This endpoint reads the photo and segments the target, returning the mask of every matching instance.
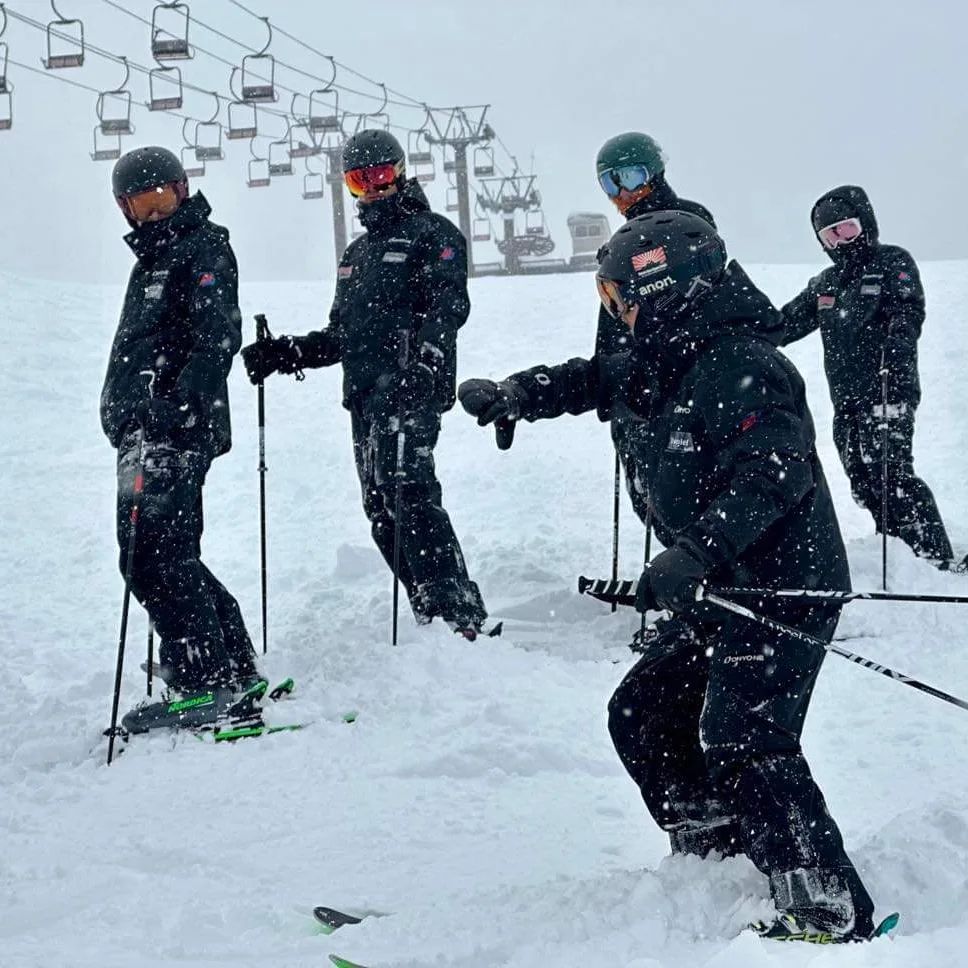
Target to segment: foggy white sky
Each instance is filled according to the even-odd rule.
[[[333,3],[315,0],[243,0],[247,6],[351,67],[419,100],[438,105],[489,103],[492,125],[526,170],[533,160],[558,255],[571,254],[564,217],[573,209],[605,211],[618,224],[594,178],[594,156],[602,140],[621,130],[644,129],[659,140],[669,156],[668,178],[676,190],[711,207],[733,255],[749,262],[822,261],[807,218],[813,199],[836,183],[857,182],[870,191],[885,239],[906,246],[920,259],[968,257],[963,211],[968,152],[965,52],[968,6],[961,0],[682,0],[611,5],[582,0],[406,0]],[[7,71],[15,89],[15,127],[0,134],[0,269],[40,277],[122,282],[131,260],[120,238],[126,227],[109,193],[111,164],[90,161],[95,96],[11,65]],[[230,228],[243,273],[249,279],[330,277],[333,271],[330,202],[301,200],[301,175],[255,191],[244,186],[248,142],[230,142],[227,159],[194,184],[213,202],[215,220]],[[83,18],[89,42],[149,65],[148,29],[99,0],[58,0],[62,15]],[[192,15],[242,42],[262,46],[264,27],[225,0],[194,0]],[[181,120],[137,109],[135,134],[124,145],[181,143]],[[45,36],[12,20],[4,36],[12,59],[38,68]],[[122,78],[118,65],[91,54],[83,68],[57,74],[100,89],[114,87]],[[182,65],[187,81],[226,92],[229,69],[201,53]],[[326,77],[327,64],[278,35],[271,49],[281,60]],[[192,42],[234,62],[244,51],[207,31],[196,30]],[[8,8],[45,22],[54,17],[46,0],[8,0]],[[209,116],[212,98],[188,92],[184,111]],[[279,66],[279,84],[305,92],[313,82]],[[422,112],[394,108],[395,124],[417,125]],[[123,0],[125,8],[150,19],[151,0]],[[130,85],[136,100],[146,100],[146,78],[135,74]],[[372,110],[373,101],[348,96],[341,107]],[[367,83],[340,73],[337,81],[371,92]],[[431,193],[436,207],[443,208],[442,177]],[[479,262],[498,257],[488,244],[475,253]]]

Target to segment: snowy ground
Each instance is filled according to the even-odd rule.
[[[400,648],[390,649],[390,580],[372,550],[360,506],[337,370],[312,372],[304,383],[275,377],[269,388],[270,677],[296,676],[299,697],[272,715],[315,722],[305,731],[222,747],[159,736],[134,743],[110,769],[103,763],[122,588],[113,533],[114,455],[98,430],[98,394],[121,291],[0,277],[2,536],[0,646],[9,688],[0,715],[5,751],[0,806],[0,961],[7,968],[205,966],[319,968],[331,951],[384,968],[748,968],[784,964],[945,968],[961,964],[968,913],[968,775],[964,763],[966,713],[831,656],[821,678],[804,738],[808,757],[883,915],[896,908],[904,916],[894,940],[846,949],[787,949],[741,932],[746,921],[769,910],[765,881],[746,861],[673,860],[612,751],[605,727],[605,702],[633,659],[625,647],[636,620],[575,596],[576,575],[608,573],[612,460],[607,431],[592,415],[523,427],[508,454],[460,411],[448,416],[437,458],[446,498],[472,569],[492,609],[510,616],[504,638],[469,645],[434,627],[418,631],[406,614]],[[460,376],[502,376],[523,365],[585,355],[592,345],[596,302],[590,275],[475,281],[473,317],[461,336]],[[957,548],[968,551],[964,408],[966,265],[949,263],[925,266],[930,315],[922,345],[924,396],[916,445],[917,465],[935,491]],[[206,492],[206,560],[240,598],[254,635],[258,634],[258,491],[254,393],[238,366],[231,377],[236,447],[214,467]],[[963,614],[955,607],[850,605],[841,626],[858,652],[968,697]],[[815,336],[791,352],[805,374],[858,588],[877,588],[880,546],[868,516],[853,505],[830,440],[830,410]],[[329,284],[246,287],[243,306],[251,339],[252,313],[264,310],[277,333],[320,326],[330,302]],[[938,574],[892,542],[891,573],[894,590],[964,592],[968,579]],[[386,913],[328,938],[317,933],[309,912],[318,904]],[[139,699],[146,624],[137,610],[131,628],[123,704]],[[810,267],[753,268],[753,276],[779,301],[805,283]],[[631,578],[641,562],[641,530],[623,504],[622,571]]]

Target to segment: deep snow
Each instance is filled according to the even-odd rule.
[[[0,714],[5,750],[0,812],[0,962],[9,968],[203,966],[317,968],[332,950],[374,966],[460,968],[748,968],[784,964],[945,968],[961,964],[968,905],[968,779],[964,765],[966,713],[831,656],[821,677],[804,737],[807,755],[883,915],[897,908],[904,916],[893,940],[845,949],[787,948],[740,931],[747,920],[770,911],[765,881],[747,861],[673,860],[612,751],[605,725],[606,699],[633,660],[625,646],[638,619],[574,595],[578,573],[606,575],[609,567],[612,457],[607,429],[592,415],[521,427],[507,454],[459,410],[447,416],[437,456],[446,499],[472,570],[491,608],[509,617],[504,638],[468,644],[437,627],[418,630],[404,613],[401,646],[390,649],[390,579],[370,546],[351,457],[348,416],[339,406],[339,368],[269,381],[267,446],[270,542],[270,677],[296,676],[297,699],[269,713],[278,720],[312,719],[309,730],[224,747],[159,736],[138,741],[109,769],[103,763],[122,588],[113,531],[114,455],[98,429],[98,393],[122,290],[1,277],[3,374],[0,380],[3,583],[0,632],[8,690]],[[596,299],[591,275],[473,281],[474,311],[460,341],[460,376],[504,376],[521,366],[587,354],[593,342]],[[965,263],[924,266],[930,313],[921,345],[924,394],[916,441],[917,467],[934,489],[957,549],[968,550],[963,324],[968,298]],[[259,634],[256,397],[237,364],[231,379],[235,447],[214,466],[206,491],[205,560],[240,598],[254,638]],[[959,608],[859,603],[848,607],[840,628],[857,652],[968,697],[963,615]],[[853,505],[830,440],[830,412],[816,335],[790,351],[805,375],[857,588],[878,588],[880,547],[868,515]],[[324,321],[332,286],[292,283],[243,287],[247,342],[253,335],[252,313],[265,310],[275,332],[302,332]],[[968,578],[939,574],[892,541],[890,570],[893,590],[964,592]],[[309,912],[317,904],[388,914],[327,938],[317,933]],[[143,691],[144,617],[133,612],[123,702],[130,706]],[[811,267],[752,267],[752,277],[780,302],[806,282]],[[642,530],[623,500],[622,573],[633,578],[640,566]]]

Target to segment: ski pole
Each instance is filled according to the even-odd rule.
[[[400,391],[397,412],[397,440],[395,470],[394,527],[393,560],[392,629],[391,645],[396,647],[398,639],[399,585],[401,520],[402,510],[402,485],[405,474],[404,465],[405,452],[404,413],[403,395]],[[401,372],[406,369],[409,355],[409,330],[400,330],[401,341],[399,359],[399,367]]]
[[[762,598],[807,599],[813,601],[827,601],[844,603],[861,600],[919,603],[968,604],[968,596],[953,596],[922,594],[804,589],[740,588],[726,587],[708,589],[710,594]],[[612,581],[601,579],[592,579],[581,576],[578,581],[579,593],[588,595],[609,604],[613,603],[630,606],[634,605],[637,582],[629,580]]]
[[[652,507],[649,503],[646,516],[645,527],[645,531],[643,565],[643,570],[647,567],[651,559],[652,514]],[[646,628],[645,613],[642,613],[640,625],[640,633],[644,636]]]
[[[882,590],[887,591],[887,546],[888,512],[888,448],[889,442],[887,408],[887,396],[888,372],[885,361],[885,350],[882,346],[881,357],[881,395],[882,399],[881,448],[881,520],[882,542]]]
[[[153,676],[154,654],[154,629],[153,624],[149,618],[147,638],[146,688],[146,693],[150,698],[153,693]]]
[[[130,529],[128,539],[124,580],[124,589],[116,667],[107,758],[107,765],[112,763],[116,735],[125,646],[131,594],[131,581],[134,564],[138,519],[144,486],[144,475],[146,448],[145,430],[141,427],[133,489],[133,500],[130,515]]]
[[[618,450],[616,448],[614,467],[613,494],[613,518],[612,541],[612,580],[617,582],[618,576],[619,532],[621,463]],[[611,610],[614,614],[617,609],[617,603],[613,603]]]
[[[265,399],[264,378],[260,375],[257,391],[259,458],[258,470],[260,483],[260,557],[261,579],[261,609],[263,654],[267,654],[267,538],[266,515],[266,478],[267,468],[265,460]],[[255,315],[257,343],[263,344],[273,337],[269,330],[265,315],[260,313]]]
[[[714,593],[706,592],[701,595],[702,599],[773,630],[833,653],[859,665],[960,708],[968,710],[968,702],[937,689],[890,668],[884,666],[832,643],[753,611],[737,603],[725,599]]]

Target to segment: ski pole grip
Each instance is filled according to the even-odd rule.
[[[578,576],[578,594],[584,594],[588,587],[592,584],[592,580],[584,576]]]

